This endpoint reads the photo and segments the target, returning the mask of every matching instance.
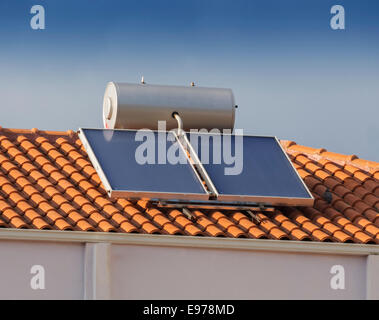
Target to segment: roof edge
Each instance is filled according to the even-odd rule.
[[[368,172],[373,173],[379,171],[379,162],[369,160],[361,159],[356,154],[347,155],[329,151],[323,148],[316,148],[300,145],[298,145],[295,141],[287,140],[280,140],[280,142],[285,151],[291,154],[304,154],[320,158],[321,157],[327,160],[332,161],[341,165],[352,165],[357,168]]]
[[[375,245],[361,244],[298,241],[258,239],[226,238],[202,237],[185,236],[163,235],[110,233],[100,232],[65,231],[47,230],[24,229],[2,228],[0,231],[0,240],[65,242],[70,243],[92,243],[103,242],[115,244],[175,247],[205,248],[214,249],[261,251],[297,253],[329,254],[336,255],[356,255],[360,256],[375,255],[379,255],[379,246]]]

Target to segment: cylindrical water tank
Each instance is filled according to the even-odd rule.
[[[233,129],[235,118],[235,104],[232,89],[212,88],[190,86],[186,87],[182,86],[173,86],[119,83],[111,82],[107,86],[104,96],[103,105],[103,118],[105,128],[134,129],[146,129],[158,130],[158,120],[166,120],[166,130],[177,128],[177,122],[172,116],[173,112],[177,112],[183,120],[183,129],[187,131],[191,129],[200,129],[204,128],[208,130],[215,128],[220,129]]]

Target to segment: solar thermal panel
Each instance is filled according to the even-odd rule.
[[[187,133],[187,137],[218,192],[217,201],[255,202],[273,205],[312,205],[313,197],[293,166],[276,137],[224,135],[208,133]]]
[[[204,200],[208,199],[208,195],[203,185],[199,180],[198,176],[189,163],[183,150],[177,143],[173,134],[169,132],[160,132],[148,130],[144,131],[125,130],[95,129],[86,129],[80,128],[79,136],[103,184],[110,196],[115,197],[123,197],[143,199],[179,199]],[[185,160],[181,163],[172,164],[168,162],[160,163],[159,159],[164,153],[168,154],[170,147],[175,147],[177,156]],[[147,143],[148,136],[153,139],[153,151],[149,158],[147,152],[138,152],[138,148],[143,147],[143,143]],[[141,155],[146,157],[149,162],[141,163]],[[147,137],[142,140],[137,137]]]

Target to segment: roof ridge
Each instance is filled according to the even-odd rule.
[[[324,148],[316,148],[300,145],[294,141],[290,140],[280,140],[280,142],[285,151],[291,154],[302,153],[314,157],[321,158],[332,161],[339,164],[343,166],[347,165],[351,165],[358,168],[358,169],[363,170],[372,174],[378,171],[379,173],[379,162],[369,160],[361,159],[356,154],[348,155],[329,151]]]
[[[44,135],[63,136],[67,136],[71,137],[76,134],[76,132],[72,130],[63,131],[51,130],[40,130],[37,128],[26,129],[12,128],[5,128],[1,126],[0,127],[0,132],[14,134],[40,134]]]

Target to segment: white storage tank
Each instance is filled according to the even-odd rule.
[[[187,131],[191,129],[200,129],[204,128],[208,130],[215,128],[220,129],[233,129],[235,120],[235,109],[236,107],[233,94],[231,89],[198,87],[196,86],[173,86],[109,82],[104,95],[103,106],[103,118],[105,128],[114,129],[143,129],[145,128],[154,130],[158,129],[158,120],[166,120],[166,130],[177,128],[177,122],[172,116],[173,112],[177,112],[183,120],[183,129]]]

